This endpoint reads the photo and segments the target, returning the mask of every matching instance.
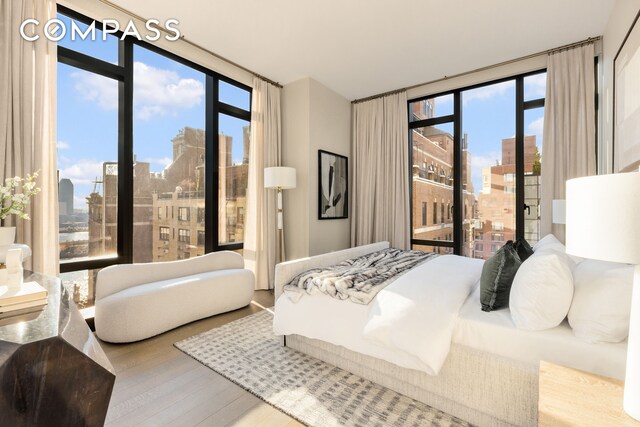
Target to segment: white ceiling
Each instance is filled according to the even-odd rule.
[[[146,18],[179,19],[181,32],[187,39],[271,79],[284,84],[306,77],[312,77],[350,100],[424,82],[490,65],[602,34],[615,0],[302,0],[181,0],[110,0],[126,9]]]

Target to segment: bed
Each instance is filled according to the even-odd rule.
[[[480,311],[477,279],[456,314],[452,315],[450,337],[442,363],[430,363],[430,359],[375,343],[362,334],[372,310],[376,310],[376,304],[363,305],[322,295],[306,295],[296,302],[283,294],[283,287],[294,277],[310,268],[330,266],[344,260],[388,248],[387,241],[280,264],[276,266],[274,333],[283,336],[287,346],[340,367],[477,425],[537,425],[538,364],[540,359],[617,378],[623,378],[626,355],[626,342],[614,344],[591,344],[577,339],[568,324],[564,323],[555,328],[540,332],[521,331],[515,327],[507,309],[488,313]],[[469,269],[477,272],[476,260],[469,260]],[[394,335],[416,332],[399,328]],[[375,299],[384,299],[382,292]]]

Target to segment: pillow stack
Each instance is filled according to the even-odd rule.
[[[552,235],[547,235],[535,247],[534,253],[522,267],[518,270],[513,282],[509,303],[512,319],[517,327],[521,329],[537,331],[556,327],[564,320],[571,306],[574,288],[572,271],[576,263],[566,254],[564,245]]]
[[[510,241],[485,263],[481,279],[481,301],[484,312],[509,306],[513,323],[520,329],[536,331],[554,328],[559,325],[567,318],[575,336],[580,339],[592,343],[614,343],[623,341],[628,337],[633,283],[634,267],[630,265],[578,258],[567,255],[565,246],[553,235],[549,234],[540,240],[532,249],[524,239],[514,242]]]
[[[533,250],[526,240],[521,238],[515,241],[509,241],[501,248],[489,259],[484,263],[480,282],[481,294],[480,298],[483,311],[492,311],[508,306],[510,297],[510,292],[516,273],[524,261],[533,254]]]

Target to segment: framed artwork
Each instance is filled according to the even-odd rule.
[[[620,172],[637,171],[640,164],[640,23],[638,23],[640,11],[633,22],[614,59],[614,102],[613,121],[614,127],[613,150],[613,172]]]
[[[348,158],[344,156],[322,150],[318,150],[318,168],[319,172],[318,187],[318,219],[322,220],[329,219],[337,219],[348,218]]]

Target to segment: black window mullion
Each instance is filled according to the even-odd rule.
[[[524,102],[523,106],[524,110],[526,110],[544,107],[545,103],[545,99],[543,98],[539,98],[541,99],[537,99]]]
[[[205,254],[217,250],[219,242],[218,227],[218,199],[219,193],[218,189],[219,165],[219,145],[217,136],[219,127],[218,86],[218,79],[213,76],[208,74],[206,78],[206,102],[205,147]]]
[[[413,245],[417,245],[430,246],[441,247],[454,248],[455,250],[455,242],[451,241],[443,240],[438,240],[418,239],[411,239],[412,246]]]
[[[453,196],[454,203],[453,216],[453,228],[454,254],[459,255],[463,255],[462,249],[463,245],[463,207],[464,205],[462,187],[462,138],[463,134],[462,127],[462,111],[461,92],[457,90],[454,94],[454,167],[453,175],[454,177]]]
[[[408,150],[408,165],[409,165],[407,178],[409,183],[408,187],[409,189],[409,215],[410,237],[410,245],[409,249],[412,249],[412,245],[414,244],[414,216],[413,209],[414,211],[413,196],[413,169],[412,165],[414,164],[413,157],[413,145],[411,123],[410,124],[411,116],[411,102],[409,99],[407,102],[407,110],[408,114],[407,119],[409,121],[408,138],[409,149]]]
[[[250,111],[244,110],[240,108],[221,102],[219,102],[219,112],[243,120],[250,121],[251,117]]]
[[[89,72],[120,81],[124,80],[124,78],[126,71],[122,65],[115,65],[110,63],[61,46],[57,46],[58,57],[58,61],[64,64]],[[121,46],[123,42],[119,42]]]
[[[421,120],[410,122],[409,127],[410,129],[426,127],[435,126],[440,124],[444,124],[452,122],[455,120],[455,114],[449,115]]]
[[[133,66],[134,62],[133,53],[133,43],[129,40],[119,42],[119,62],[123,65],[125,70],[124,81],[119,83],[119,126],[118,175],[118,209],[117,213],[118,223],[117,229],[118,241],[118,253],[124,262],[129,263],[133,262],[133,234],[134,208],[133,139]]]
[[[524,92],[524,77],[520,76],[516,78],[516,145],[515,149],[516,161],[516,226],[515,235],[516,239],[524,237],[525,219],[525,212],[526,206],[525,202],[524,151],[524,124],[525,120],[524,113],[525,109]]]

